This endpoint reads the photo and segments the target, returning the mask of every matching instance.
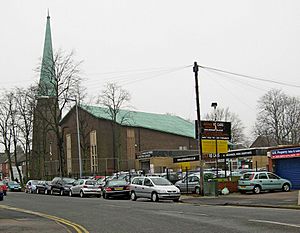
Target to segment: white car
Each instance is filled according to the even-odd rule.
[[[160,177],[154,176],[151,176],[147,177],[134,177],[130,185],[130,196],[132,201],[134,201],[138,198],[148,198],[155,202],[159,201],[160,199],[173,200],[174,202],[178,202],[181,194],[180,195],[180,190],[169,181],[167,179]]]
[[[98,185],[96,180],[84,179],[79,179],[74,182],[73,185],[70,189],[69,196],[79,195],[81,197],[90,196],[94,195],[98,197],[101,197],[101,186]]]

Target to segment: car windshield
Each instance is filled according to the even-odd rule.
[[[108,182],[107,185],[108,186],[118,186],[127,185],[127,182],[123,180],[112,180]]]
[[[95,185],[96,183],[96,181],[94,180],[88,180],[84,183],[87,185]]]
[[[152,182],[156,185],[161,186],[168,186],[173,184],[167,180],[167,179],[159,177],[153,177],[155,178],[151,178]]]
[[[31,184],[34,185],[38,184],[38,180],[33,180],[32,179]]]
[[[70,178],[64,178],[65,183],[68,184],[73,184],[75,180]]]
[[[10,185],[13,185],[18,184],[16,181],[12,181],[7,183]]]
[[[244,180],[251,180],[253,178],[254,174],[255,173],[245,173],[242,177],[241,179]]]

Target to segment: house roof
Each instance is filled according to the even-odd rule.
[[[120,111],[117,117],[117,121],[120,125],[134,127],[138,127],[150,129],[173,134],[194,138],[195,134],[195,128],[193,123],[186,120],[180,117],[172,115],[166,114],[158,114],[142,112],[125,110],[120,110]],[[100,119],[111,120],[111,117],[108,112],[108,109],[103,107],[86,105],[80,105],[80,107],[94,116]]]

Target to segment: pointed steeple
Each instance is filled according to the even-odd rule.
[[[55,70],[53,56],[52,41],[51,34],[50,21],[49,8],[48,10],[45,38],[44,45],[43,55],[41,69],[39,85],[39,95],[48,96],[56,96],[55,79]]]

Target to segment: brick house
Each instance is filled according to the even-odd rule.
[[[78,107],[80,135],[82,166],[83,175],[110,173],[117,170],[121,170],[138,169],[140,164],[136,164],[136,159],[138,154],[143,151],[162,149],[175,150],[196,150],[197,142],[194,138],[194,124],[177,116],[165,114],[159,114],[121,110],[118,116],[115,132],[113,132],[113,126],[111,118],[105,108],[93,106],[82,106]],[[74,106],[62,120],[60,124],[64,136],[65,154],[65,170],[70,176],[78,175],[79,169],[76,118],[76,109]],[[115,133],[115,144],[113,137]]]

